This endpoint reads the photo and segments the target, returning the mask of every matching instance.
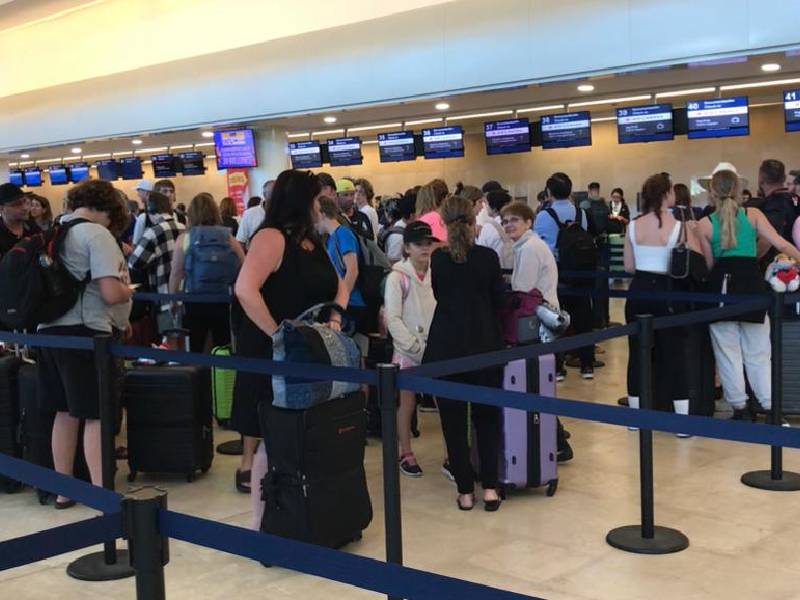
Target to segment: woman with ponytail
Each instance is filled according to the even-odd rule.
[[[742,208],[741,181],[733,165],[720,165],[713,174],[708,185],[711,203],[716,209],[714,213],[699,222],[698,229],[710,247],[714,263],[709,282],[712,292],[726,294],[743,294],[764,292],[768,289],[757,261],[757,238],[763,238],[777,250],[800,262],[800,252],[774,229],[763,213],[755,208]],[[747,397],[744,372],[759,403],[768,412],[771,407],[771,361],[770,326],[765,308],[745,315],[738,315],[732,320],[713,323],[710,328],[715,358],[725,398],[734,408],[734,419],[741,420],[753,419],[746,409]]]
[[[433,292],[437,303],[422,363],[463,357],[503,349],[502,335],[497,315],[503,300],[504,287],[498,256],[491,249],[475,245],[475,218],[471,201],[458,196],[450,196],[441,205],[441,216],[447,229],[448,245],[435,251],[431,258],[431,272]],[[497,407],[462,402],[438,397],[439,410],[451,471],[458,487],[457,503],[460,510],[471,510],[475,503],[473,470],[470,461],[467,417],[470,412],[475,426],[485,511],[496,511],[501,503],[497,491],[499,439],[499,411]],[[497,367],[448,377],[450,381],[494,387],[501,385],[501,372]]]

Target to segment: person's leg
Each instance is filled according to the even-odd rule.
[[[710,333],[716,362],[725,399],[736,410],[741,410],[746,407],[747,399],[743,368],[743,359],[741,350],[740,331],[739,322],[722,322],[710,324]]]
[[[231,343],[230,319],[230,310],[229,305],[213,305],[213,316],[211,323],[212,347],[227,345]]]
[[[86,419],[84,429],[84,452],[93,485],[102,486],[102,454],[101,427],[99,419]]]
[[[497,489],[498,483],[499,431],[500,409],[494,406],[471,404],[472,418],[475,426],[480,464],[480,477],[484,491],[484,500],[490,501],[498,499]]]
[[[64,411],[60,411],[56,413],[52,434],[52,448],[55,470],[59,473],[71,476],[73,473],[80,423],[80,419],[70,416],[68,412]],[[64,502],[69,499],[58,495],[57,502]]]
[[[186,303],[182,323],[183,327],[189,330],[190,344],[190,351],[198,353],[203,352],[209,328],[208,322],[199,311],[199,305],[194,305]]]
[[[400,405],[398,409],[397,416],[398,437],[399,441],[401,457],[405,455],[411,455],[410,460],[413,464],[416,464],[411,447],[411,424],[413,415],[416,409],[416,393],[403,389],[400,393]]]
[[[756,397],[763,409],[769,411],[772,405],[771,388],[771,356],[770,323],[768,316],[763,323],[741,323],[741,347],[747,378]]]
[[[577,320],[574,332],[578,335],[591,332],[593,328],[593,315],[590,297],[579,297],[575,299],[575,305]],[[594,359],[594,344],[591,344],[578,349],[577,353],[581,363],[581,369],[584,374],[593,371]]]
[[[265,504],[262,498],[262,481],[266,474],[268,469],[268,459],[265,448],[265,444],[259,441],[257,449],[252,459],[250,486],[251,489],[250,494],[252,514],[251,524],[251,528],[257,531],[260,530]]]
[[[254,456],[257,450],[258,445],[260,441],[260,438],[248,436],[242,436],[243,446],[243,452],[240,459],[240,470],[242,472],[251,470],[254,460]]]
[[[474,490],[474,483],[473,472],[470,460],[468,441],[467,403],[463,402],[437,397],[442,428],[446,444],[450,470],[455,478],[459,494],[464,495],[472,494]]]

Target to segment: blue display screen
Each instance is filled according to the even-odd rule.
[[[13,169],[9,171],[9,182],[16,185],[20,187],[24,185],[24,179],[23,172],[18,169]]]
[[[788,132],[800,131],[800,89],[793,90],[784,91],[784,102],[785,130]]]
[[[749,135],[748,101],[747,97],[740,97],[687,102],[688,134],[689,139],[737,136]]]
[[[389,162],[412,161],[416,159],[414,144],[414,135],[412,131],[401,131],[397,132],[382,133],[377,135],[379,150],[380,162]]]
[[[329,162],[332,167],[340,166],[361,165],[363,160],[361,152],[361,141],[359,137],[345,137],[331,139],[327,141],[328,152],[329,156]]]
[[[438,128],[424,129],[422,133],[423,139],[423,155],[427,159],[464,157],[463,129],[459,126],[452,126]]]
[[[292,142],[289,145],[289,151],[293,169],[303,169],[318,168],[322,166],[321,150],[319,141],[311,140]]]
[[[530,152],[531,148],[529,122],[527,118],[488,122],[484,123],[484,130],[487,154],[492,155],[523,152]]]
[[[37,187],[42,185],[42,179],[41,170],[37,167],[27,167],[24,172],[24,181],[26,186]]]
[[[237,129],[236,130],[214,131],[215,152],[218,169],[237,168],[251,168],[257,166],[253,129]]]
[[[205,173],[204,158],[205,158],[203,152],[187,152],[178,154],[179,161],[181,165],[181,171],[184,176],[189,176],[202,175]]]
[[[158,179],[176,176],[177,173],[175,157],[171,154],[161,154],[150,157],[155,178]]]
[[[120,167],[118,161],[111,159],[96,161],[95,166],[98,172],[98,178],[102,180],[113,181],[119,177],[119,173]]]
[[[674,139],[672,104],[658,104],[652,105],[617,109],[618,140],[620,144],[641,142],[664,141]]]
[[[74,163],[69,166],[69,180],[76,183],[84,180],[89,178],[90,175],[88,163]]]
[[[50,180],[51,185],[63,185],[68,183],[68,175],[67,168],[63,165],[53,165],[48,168],[48,172]]]
[[[122,158],[119,162],[121,175],[123,180],[141,179],[143,175],[141,160],[137,157],[129,157],[127,158]]]
[[[582,112],[564,113],[543,116],[541,119],[542,145],[544,149],[560,148],[591,145],[592,141],[591,134],[591,120],[589,111],[580,111]]]

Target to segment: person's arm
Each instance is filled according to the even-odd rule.
[[[402,233],[395,232],[388,235],[386,242],[386,255],[388,260],[393,263],[400,262],[403,258],[403,242]]]
[[[392,339],[395,348],[407,353],[417,354],[423,350],[420,342],[417,338],[408,328],[402,318],[403,308],[403,279],[405,275],[394,270],[387,278],[386,282],[384,300],[384,310],[387,327]],[[408,285],[412,285],[409,280]]]
[[[628,273],[635,274],[636,267],[635,262],[635,258],[631,242],[630,237],[634,232],[629,228],[624,241],[624,249],[623,256],[624,270]]]
[[[98,281],[101,297],[107,305],[114,305],[127,303],[131,298],[133,293],[131,289],[126,285],[117,277],[108,276],[96,279]]]
[[[539,260],[535,250],[531,244],[524,244],[519,250],[519,260],[515,262],[511,280],[512,291],[529,292],[537,286],[537,277],[540,269]]]
[[[339,226],[332,235],[333,239],[333,244],[342,260],[344,265],[345,273],[343,279],[349,296],[355,287],[359,272],[358,267],[358,242],[354,233],[344,226]]]
[[[252,240],[249,251],[235,284],[235,294],[248,318],[265,333],[270,336],[274,335],[278,325],[269,310],[261,293],[261,289],[268,278],[279,266],[285,250],[285,241],[283,235],[277,230],[271,228],[260,231]]]
[[[793,225],[792,234],[793,241],[795,245],[795,247],[800,248],[800,216],[795,221]]]
[[[751,222],[755,219],[755,224],[758,234],[759,240],[765,240],[769,246],[774,247],[778,252],[787,254],[796,261],[800,262],[800,251],[791,243],[779,234],[764,214],[758,209],[751,208],[747,211],[748,217],[752,217]]]
[[[146,214],[147,213],[143,212],[137,216],[134,226],[132,237],[132,244],[137,245],[141,239],[144,233],[145,229],[146,218]]]
[[[129,257],[129,268],[134,269],[146,270],[153,258],[155,253],[155,239],[152,229],[147,229]]]
[[[89,273],[92,279],[98,281],[100,296],[107,305],[115,305],[127,303],[131,298],[133,293],[127,284],[123,282],[122,277],[125,272],[124,262],[125,260],[114,238],[108,230],[94,227],[87,237],[89,264]]]
[[[630,217],[630,212],[628,207],[627,204],[623,203],[619,215],[625,224],[629,223]]]
[[[183,245],[186,234],[180,234],[176,240],[172,258],[169,281],[169,293],[177,293],[181,290],[181,286],[184,276],[184,252]]]
[[[343,278],[343,281],[348,294],[352,293],[352,292],[355,287],[358,276],[358,259],[355,253],[349,252],[342,257],[346,272]]]
[[[231,235],[229,239],[231,248],[237,256],[239,260],[239,264],[242,265],[245,259],[245,254],[242,246],[234,235]],[[182,244],[177,244],[178,247],[182,248]],[[174,268],[174,261],[173,263],[173,270]]]
[[[249,208],[242,216],[241,222],[236,233],[236,239],[244,246],[246,246],[249,239],[250,231],[250,214],[253,213],[248,214]]]
[[[705,235],[704,228],[699,221],[689,221],[686,223],[687,231],[687,242],[689,249],[702,254],[709,269],[713,268],[713,255],[710,244]]]

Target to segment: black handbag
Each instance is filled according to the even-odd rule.
[[[699,284],[707,281],[709,272],[704,256],[690,248],[688,242],[688,233],[686,227],[687,219],[694,220],[694,215],[690,207],[678,207],[682,212],[681,225],[677,243],[671,251],[668,275],[675,279],[683,279],[690,278]]]

